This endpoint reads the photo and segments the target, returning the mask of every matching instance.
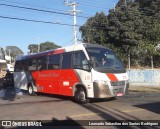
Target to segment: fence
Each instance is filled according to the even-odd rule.
[[[150,69],[142,70],[138,69],[134,70],[134,69],[131,70],[132,69],[128,70],[127,71],[129,78],[129,84],[132,86],[160,86],[160,69]]]

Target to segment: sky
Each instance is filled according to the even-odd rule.
[[[29,44],[36,44],[41,43],[47,41],[54,42],[54,43],[63,47],[73,44],[73,16],[70,16],[68,11],[73,10],[73,6],[66,6],[64,3],[65,0],[0,0],[0,47],[12,46],[16,46],[20,48],[26,55],[29,50],[28,49]],[[107,14],[109,9],[113,9],[118,0],[68,0],[69,3],[75,2],[79,5],[76,6],[76,10],[80,10],[82,12],[77,13],[77,26],[80,26],[82,26],[86,22],[88,18],[94,16],[98,12],[103,12]],[[81,35],[78,27],[77,28],[77,36],[78,40],[81,40]],[[35,22],[27,21],[25,20],[40,21],[42,22]],[[19,20],[12,19],[14,18],[19,19]],[[47,24],[46,22],[51,22]],[[55,24],[50,24],[50,23],[54,23]]]

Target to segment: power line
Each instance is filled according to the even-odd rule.
[[[0,18],[10,19],[23,21],[34,22],[44,23],[51,24],[64,25],[69,26],[73,26],[71,27],[75,26],[70,24],[65,24],[56,22],[52,22],[46,21],[36,20],[21,18],[14,17],[4,16],[0,16]],[[102,26],[98,25],[91,25],[94,27],[104,29],[109,29],[104,27],[106,26],[100,25]],[[142,12],[142,14],[140,14],[138,15],[145,16],[147,15],[145,13],[144,15],[145,11],[144,10],[140,9]],[[158,19],[158,16],[151,16],[153,17],[157,17]],[[77,25],[77,27],[80,27],[80,25]],[[131,10],[129,10],[132,12],[135,12]],[[148,12],[147,10],[146,13]],[[136,16],[135,13],[134,15]],[[72,14],[71,16],[73,16]]]
[[[109,9],[111,7],[102,7],[94,5],[88,5],[84,3],[81,3],[81,5],[82,5],[93,8],[105,9]],[[114,7],[114,6],[113,5],[113,7]]]
[[[17,6],[15,5],[4,4],[0,4],[2,6],[7,6],[16,8],[25,9],[31,10],[44,12],[51,13],[60,14],[64,15],[68,15],[70,14],[63,13],[52,11],[45,10],[32,8],[28,7]]]
[[[72,26],[72,27],[75,25],[61,23],[53,22],[46,21],[36,20],[29,19],[21,18],[14,17],[2,16],[0,14],[0,18],[8,19],[17,20],[31,22],[36,22],[40,23],[53,24],[61,25],[68,26]],[[80,27],[78,24],[77,27]]]
[[[90,5],[85,3],[81,3],[79,4],[83,5],[87,7],[100,9],[107,9],[115,6],[114,5],[113,3],[113,5],[108,7],[109,6],[102,6],[94,5]]]
[[[87,1],[85,0],[84,2],[80,0],[81,1],[77,0],[76,0],[78,4],[83,5],[80,7],[87,7],[88,11],[89,9],[88,8],[100,9],[100,11],[102,11],[110,9],[115,7],[115,3],[111,3],[113,4],[109,3],[111,4],[104,3],[101,1],[98,2],[94,1]],[[92,14],[88,14],[83,12],[85,14],[89,15],[89,16]]]
[[[51,10],[49,9],[63,12],[67,11],[65,10],[61,10],[53,8],[44,7],[35,5],[33,5],[26,3],[23,2],[23,3],[13,1],[5,0],[0,0],[0,1],[4,1],[5,2],[17,4],[22,5],[28,6],[41,8],[43,9],[47,9]],[[83,13],[89,15],[87,16],[82,16],[77,14],[77,18],[78,17],[88,18],[90,15],[91,14]]]
[[[0,5],[6,6],[18,8],[25,9],[27,9],[35,11],[39,11],[49,13],[54,13],[64,15],[73,16],[73,15],[61,12],[47,10],[41,9],[32,8],[28,7],[19,6],[8,4],[2,4]],[[8,0],[4,0],[2,1],[13,3],[24,5],[36,7],[50,9],[54,10],[58,10],[59,9],[45,8],[47,7],[38,6],[34,6],[30,4],[26,4],[17,2],[10,1]],[[83,2],[82,5],[93,8],[108,9],[111,7],[106,7],[95,6],[96,2],[97,3],[96,1],[94,5],[90,5],[86,4],[86,1],[85,4]],[[87,16],[81,15],[77,15],[77,17],[88,19],[90,15],[91,14],[84,13],[84,12],[82,13],[89,15]],[[116,4],[113,4],[112,5],[114,9],[114,5]],[[65,10],[61,10],[59,11],[63,11]],[[111,4],[109,5],[110,6],[111,6]],[[102,1],[101,3],[103,3]],[[3,0],[0,0],[1,1]]]
[[[34,7],[37,7],[43,9],[55,10],[58,11],[64,12],[67,10],[62,10],[58,9],[45,7],[41,6],[34,5],[26,3],[22,2],[24,3],[12,1],[6,0],[0,0],[0,1],[4,1],[5,2],[17,4],[22,5]],[[90,15],[91,14],[83,13],[89,15],[87,16],[82,16],[77,14],[77,17],[82,17],[87,19]]]
[[[26,3],[22,2],[24,3],[12,1],[6,0],[0,0],[0,1],[4,2],[3,1],[5,2],[18,4],[28,6],[36,7],[46,9],[56,10],[57,12],[57,10],[60,11],[64,11],[66,10],[62,10],[50,8],[43,7],[41,6],[33,5]]]
[[[94,1],[87,4],[87,2],[86,0],[84,6],[94,8],[107,9],[111,7],[113,7],[114,7],[115,4],[113,4],[109,3],[111,4],[105,3],[106,4],[109,6],[111,6],[109,7],[106,7],[102,6],[104,7],[98,6],[100,7],[94,5],[98,3],[96,2],[94,2]],[[2,0],[5,1],[6,2],[20,4],[20,5],[24,5],[29,6],[36,7],[44,9],[44,8],[47,9],[55,10],[58,11],[56,10],[62,11],[66,11],[64,10],[55,9],[51,8],[48,8],[40,6],[35,5],[37,6],[34,5],[23,3],[6,0]],[[77,15],[77,17],[85,18],[88,19],[88,17],[92,14],[88,14],[83,12],[83,14],[87,14],[88,16],[81,15]],[[91,6],[90,3],[93,3]],[[104,5],[102,1],[101,3]],[[0,1],[3,1],[1,0]],[[83,3],[82,4],[83,6]]]
[[[28,19],[22,18],[12,17],[4,16],[0,15],[0,18],[9,19],[22,21],[31,22],[42,23],[51,24],[55,24],[60,25],[69,26],[73,27],[74,25],[69,24],[65,24],[54,22],[44,21],[38,20]],[[106,26],[101,25],[103,26],[97,25],[93,24],[95,25],[91,25],[94,27],[103,29],[101,28],[106,29],[108,29],[104,27]],[[82,27],[80,25],[76,25],[78,27]]]
[[[74,16],[72,14],[64,13],[55,11],[51,11],[47,10],[39,9],[27,7],[19,6],[7,4],[0,4],[1,6],[5,6],[17,8],[30,10],[43,12],[48,13],[60,14],[61,15]],[[79,17],[83,18],[87,18],[89,17],[81,16],[76,16]]]
[[[64,46],[64,47],[74,42],[74,39],[71,40],[62,46]]]
[[[96,5],[100,3],[104,5],[113,5],[113,3],[105,2],[101,0],[102,1],[96,1],[98,2],[91,0],[93,1],[80,0],[75,0],[80,3],[79,1],[81,1],[85,3],[89,2],[88,3],[88,4],[92,4],[95,5],[96,3]]]

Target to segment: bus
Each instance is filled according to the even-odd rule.
[[[82,44],[77,44],[70,46],[47,51],[29,55],[22,56],[17,58],[15,63],[14,74],[14,86],[23,90],[27,90],[29,95],[33,95],[37,92],[67,96],[73,96],[78,103],[88,103],[90,99],[95,98],[114,98],[118,96],[122,96],[126,94],[128,89],[128,76],[126,71],[119,59],[111,49],[99,45],[86,43],[80,43]]]

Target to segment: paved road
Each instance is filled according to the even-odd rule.
[[[6,92],[4,97],[0,98],[0,119],[3,120],[42,120],[57,121],[70,120],[78,123],[77,120],[87,120],[91,121],[96,120],[123,120],[160,120],[160,93],[137,93],[133,92],[126,96],[119,98],[115,100],[92,100],[91,103],[83,105],[78,104],[73,101],[72,102],[72,98],[41,94],[37,96],[19,95],[15,95],[14,89],[11,89]],[[97,126],[88,126],[91,128],[97,128]],[[147,126],[147,128],[152,128],[151,126]],[[154,128],[158,128],[158,126],[154,126]],[[105,128],[103,125],[101,128]],[[116,128],[120,128],[117,125]],[[109,127],[112,128],[114,127]]]

